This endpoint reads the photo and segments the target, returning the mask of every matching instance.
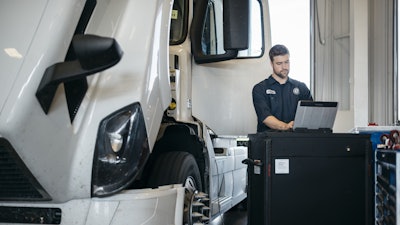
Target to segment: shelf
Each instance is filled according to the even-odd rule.
[[[376,224],[389,225],[400,225],[400,221],[397,220],[396,216],[399,215],[400,210],[399,199],[400,195],[400,191],[397,187],[397,181],[400,175],[400,152],[395,151],[391,150],[376,150],[375,153],[375,218]]]

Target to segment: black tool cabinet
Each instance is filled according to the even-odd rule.
[[[372,225],[374,220],[373,191],[373,166],[371,146],[369,135],[353,134],[310,133],[274,132],[249,134],[249,158],[245,161],[248,165],[248,225],[293,225],[297,224],[312,225]]]
[[[400,152],[392,150],[375,150],[375,171],[375,201],[376,199],[375,209],[376,225],[399,225],[400,223],[398,220],[396,215],[400,215],[400,210],[398,206],[400,191],[397,184],[396,180],[400,180],[399,166],[400,160]]]

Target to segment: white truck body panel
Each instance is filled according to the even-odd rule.
[[[181,184],[162,185],[157,188],[132,189],[128,188],[101,198],[93,196],[93,171],[99,126],[103,119],[120,109],[135,102],[140,104],[143,114],[147,137],[149,154],[155,151],[157,142],[162,134],[162,119],[172,97],[176,97],[178,104],[173,116],[178,125],[197,126],[197,135],[202,143],[207,168],[203,168],[210,199],[211,216],[216,216],[226,211],[246,198],[246,165],[240,162],[247,158],[247,147],[238,145],[238,140],[255,131],[256,119],[251,100],[251,90],[253,85],[263,79],[269,73],[266,54],[258,58],[238,59],[215,63],[197,65],[192,59],[190,34],[179,46],[169,46],[169,32],[173,0],[98,0],[83,33],[115,39],[124,53],[120,61],[112,67],[87,77],[88,88],[72,121],[70,116],[65,84],[59,84],[48,112],[44,111],[35,95],[47,68],[59,62],[64,62],[73,37],[87,0],[40,0],[34,1],[6,0],[0,8],[0,28],[3,32],[0,38],[0,109],[0,141],[7,140],[26,168],[52,199],[42,200],[24,200],[0,201],[0,207],[30,208],[59,208],[62,212],[60,224],[95,225],[118,224],[182,224],[185,190]],[[178,78],[172,93],[170,83],[170,57],[179,57],[179,69],[175,71]],[[268,15],[264,15],[265,43],[270,44]],[[193,17],[193,1],[189,0],[189,22]],[[268,14],[268,4],[266,0],[263,3],[263,12]],[[214,130],[219,136],[212,138]],[[4,222],[0,221],[0,224],[19,224]]]
[[[23,203],[11,203],[5,204],[0,201],[0,206],[4,205],[16,207],[56,207],[62,209],[62,216],[61,225],[68,225],[72,224],[81,225],[106,225],[129,224],[177,224],[182,224],[182,214],[183,208],[182,204],[184,196],[184,188],[180,185],[170,185],[152,189],[128,190],[111,197],[101,198],[94,198],[76,199],[59,204],[51,203],[33,203],[29,204]],[[17,225],[25,223],[9,223]]]
[[[252,101],[252,89],[254,85],[266,78],[272,73],[268,52],[264,52],[263,56],[256,58],[244,58],[236,59],[214,63],[200,64],[193,64],[192,72],[193,88],[192,92],[193,104],[193,115],[202,120],[217,134],[241,136],[256,132],[257,120]],[[269,11],[267,1],[261,1],[262,5],[264,37],[265,51],[269,51],[270,39],[270,32]]]
[[[222,149],[222,152],[214,155],[211,159],[212,182],[213,184],[210,193],[211,199],[214,199],[211,206],[214,214],[216,214],[220,211],[225,211],[236,205],[242,200],[242,196],[246,191],[247,182],[246,178],[247,170],[247,166],[241,162],[247,158],[247,147],[241,146],[237,146],[237,141],[239,138],[235,136],[223,136],[213,139],[213,147]]]
[[[244,64],[245,59],[239,59],[222,62],[193,67],[193,83],[198,84],[193,86],[193,114],[197,117],[202,119],[212,129],[218,134],[231,135],[242,135],[256,132],[256,122],[257,120],[252,101],[251,89],[254,85],[267,77],[270,73],[268,66],[269,60],[265,54],[264,57],[256,59],[250,59]],[[211,108],[214,113],[209,113]],[[206,108],[201,106],[207,105]]]
[[[83,129],[79,130],[79,134],[74,132],[74,127],[70,124],[65,104],[60,104],[63,100],[61,96],[55,99],[54,108],[56,112],[52,112],[46,115],[40,107],[35,97],[35,93],[45,68],[55,62],[63,60],[71,37],[80,12],[79,7],[83,1],[76,1],[72,4],[60,1],[40,1],[41,8],[29,7],[25,1],[10,1],[15,8],[9,12],[21,12],[17,17],[16,32],[21,32],[17,35],[12,31],[6,32],[2,35],[1,48],[12,48],[19,52],[21,56],[16,58],[2,53],[0,62],[2,68],[11,68],[8,73],[1,73],[1,80],[11,78],[16,79],[9,83],[2,83],[1,95],[8,98],[3,102],[0,120],[0,136],[7,138],[14,146],[21,158],[31,159],[25,162],[30,171],[35,174],[40,183],[46,188],[55,201],[66,201],[76,197],[82,197],[90,193],[90,170],[84,169],[91,166],[91,162],[86,162],[78,167],[85,167],[80,171],[75,169],[76,161],[87,157],[80,147],[86,148],[86,146],[77,146],[79,136],[86,131]],[[29,22],[33,24],[26,24],[24,14],[26,10],[31,14],[38,13]],[[24,30],[28,35],[25,40],[16,41],[14,37],[25,37]],[[61,46],[59,51],[52,51],[53,46]],[[8,7],[2,7],[2,12],[9,10]],[[45,37],[53,33],[51,40]],[[63,27],[57,26],[58,22],[65,25]],[[47,6],[56,10],[46,10]],[[12,16],[8,22],[14,21]],[[75,187],[72,193],[70,187]],[[62,86],[57,92],[61,93]],[[10,65],[10,61],[17,62]],[[12,88],[3,89],[3,86]],[[21,8],[26,8],[22,13]],[[73,173],[78,173],[76,177]],[[31,27],[25,27],[24,24]]]
[[[152,1],[147,3],[128,1],[98,1],[97,12],[102,14],[102,21],[98,24],[94,22],[89,25],[89,33],[108,36],[113,35],[119,42],[124,51],[124,56],[120,63],[114,67],[90,78],[88,91],[73,123],[69,119],[62,84],[60,86],[47,116],[43,111],[34,95],[46,67],[63,59],[76,25],[76,21],[64,22],[73,19],[78,20],[85,1],[51,1],[42,1],[41,7],[32,18],[31,24],[26,25],[30,28],[15,25],[18,29],[5,33],[1,40],[2,49],[13,47],[19,51],[22,58],[11,57],[3,52],[0,63],[2,68],[9,68],[10,72],[1,73],[1,80],[16,79],[2,83],[1,96],[8,96],[3,101],[0,122],[0,135],[10,140],[15,146],[21,158],[29,158],[27,166],[56,202],[68,201],[74,198],[90,198],[90,186],[93,148],[96,137],[99,121],[116,109],[123,107],[135,99],[141,102],[143,107],[149,136],[153,143],[156,138],[163,110],[169,102],[169,98],[161,100],[160,87],[168,86],[168,79],[158,73],[168,74],[168,26],[171,1]],[[15,46],[14,37],[25,36],[13,32],[22,32],[27,29],[33,29],[35,35],[26,37],[26,41],[16,41],[16,43],[23,43],[27,46]],[[32,13],[32,8],[24,1],[11,1],[16,9],[25,8]],[[139,21],[145,17],[149,17],[147,22],[154,25],[139,23],[130,24],[122,20]],[[62,46],[59,51],[52,51],[53,46]],[[70,27],[60,27],[56,24],[66,24]],[[137,13],[122,13],[131,10]],[[52,33],[51,40],[45,37]],[[145,43],[146,52],[141,49]],[[14,18],[11,14],[9,22]],[[8,7],[2,7],[3,12]],[[55,10],[45,10],[47,7]],[[119,7],[127,10],[115,9]],[[40,7],[34,2],[35,7]],[[122,26],[117,23],[127,24]],[[138,18],[128,18],[134,16]],[[24,20],[20,23],[25,24]]]

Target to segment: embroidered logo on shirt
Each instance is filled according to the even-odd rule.
[[[266,94],[271,94],[275,95],[276,94],[275,90],[269,89],[267,89],[266,92]]]
[[[299,95],[300,93],[300,91],[298,87],[295,87],[293,90],[293,94],[295,95]]]

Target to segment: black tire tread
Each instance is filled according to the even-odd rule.
[[[180,183],[184,184],[185,181],[188,176],[191,176],[195,179],[198,189],[201,190],[201,179],[199,170],[194,157],[190,153],[178,151],[174,151],[172,152],[167,152],[160,155],[156,160],[152,170],[151,174],[148,181],[148,186],[152,187],[156,187],[161,185],[176,184]]]

